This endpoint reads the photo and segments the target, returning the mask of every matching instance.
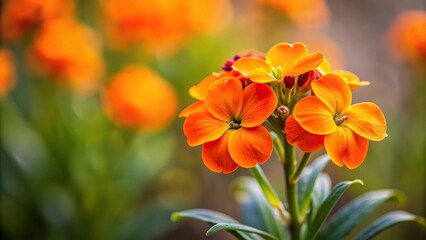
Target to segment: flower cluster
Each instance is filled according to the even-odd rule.
[[[308,53],[307,47],[302,43],[298,42],[293,44],[285,43],[276,44],[265,54],[246,54],[227,61],[220,72],[212,74],[190,89],[190,95],[199,100],[182,111],[180,116],[185,117],[184,130],[189,146],[203,145],[202,158],[206,166],[212,171],[228,173],[233,172],[238,166],[249,168],[267,161],[272,153],[273,145],[271,136],[264,124],[277,134],[283,136],[284,140],[306,152],[313,152],[324,146],[332,161],[339,166],[345,165],[351,169],[358,167],[364,161],[368,147],[368,140],[379,141],[386,137],[386,122],[383,114],[379,107],[373,103],[361,103],[352,105],[352,89],[370,84],[361,80],[353,73],[340,70],[332,70],[322,53]]]

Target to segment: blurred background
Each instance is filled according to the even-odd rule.
[[[343,196],[340,205],[368,190],[384,188],[401,189],[408,197],[401,206],[389,203],[375,217],[390,209],[400,208],[425,217],[426,173],[426,3],[421,0],[156,0],[1,0],[0,90],[1,180],[0,206],[1,239],[204,239],[209,225],[190,220],[176,223],[170,221],[170,212],[192,208],[206,208],[224,212],[237,219],[241,219],[241,210],[233,196],[232,183],[236,176],[249,175],[249,171],[241,168],[231,175],[212,173],[202,165],[200,147],[188,148],[182,129],[183,119],[177,119],[178,112],[195,100],[188,95],[188,89],[213,72],[218,72],[228,59],[252,49],[267,51],[274,43],[301,41],[307,44],[310,52],[319,51],[325,54],[334,69],[346,69],[372,84],[354,91],[354,102],[371,101],[379,105],[387,117],[389,137],[380,143],[371,142],[367,158],[361,167],[353,171],[329,164],[326,171],[331,175],[333,183],[344,180],[362,179],[366,185],[354,187]],[[415,224],[402,224],[382,234],[378,239],[423,239],[425,233]],[[282,168],[274,157],[262,167],[282,197],[284,186]],[[230,239],[229,235],[219,233],[210,239]]]

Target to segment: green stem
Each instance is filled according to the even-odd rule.
[[[292,177],[291,175],[291,181],[296,184],[301,176],[302,173],[309,160],[311,153],[309,152],[305,152],[303,156],[301,161],[296,171]]]
[[[287,200],[289,212],[291,217],[290,230],[291,235],[293,240],[300,240],[300,219],[298,202],[297,195],[297,184],[291,180],[291,176],[293,176],[295,172],[296,163],[294,151],[294,147],[287,142],[285,135],[284,136],[285,162],[284,167],[286,181],[287,195]]]

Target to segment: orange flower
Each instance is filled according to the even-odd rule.
[[[74,13],[74,2],[70,0],[9,0],[4,4],[1,14],[1,38],[10,42],[16,42],[31,28],[36,26],[41,23],[54,19],[71,17]]]
[[[244,58],[240,59],[233,64],[233,69],[240,72],[254,82],[261,83],[265,83],[283,80],[285,76],[296,76],[314,69],[319,66],[323,59],[323,55],[319,53],[308,54],[307,48],[303,43],[297,42],[293,44],[285,43],[280,43],[273,46],[266,54],[266,60],[255,58]]]
[[[177,106],[177,96],[172,86],[160,76],[148,68],[132,66],[128,66],[112,77],[109,86],[104,93],[104,103],[107,112],[114,122],[121,126],[135,128],[147,131],[157,131],[163,129],[168,126],[175,117]]]
[[[91,29],[72,20],[68,19],[49,21],[49,22],[42,26],[31,47],[30,52],[30,58],[33,70],[41,74],[46,75],[66,84],[79,93],[89,93],[95,90],[103,73],[103,63],[99,47],[99,43]]]
[[[142,45],[144,49],[154,54],[167,55],[175,52],[180,48],[194,35],[207,32],[223,26],[229,19],[231,12],[231,6],[228,0],[158,0],[154,1],[148,0],[104,0],[102,6],[106,21],[105,25],[108,38],[113,46],[119,48],[125,48],[134,45]]]
[[[10,90],[15,84],[16,78],[16,70],[14,64],[14,60],[12,54],[6,49],[0,49],[0,99],[4,97]]]
[[[368,148],[368,140],[377,141],[383,140],[387,136],[386,131],[386,122],[383,114],[379,107],[373,103],[368,102],[351,105],[352,97],[350,89],[343,79],[337,75],[333,74],[328,74],[312,82],[312,89],[316,96],[306,97],[299,101],[295,107],[293,114],[294,118],[304,131],[299,131],[298,127],[290,119],[290,124],[285,129],[289,143],[304,148],[307,146],[302,146],[304,136],[307,142],[303,143],[309,145],[308,141],[317,140],[324,135],[324,145],[327,152],[334,163],[339,166],[345,165],[350,169],[354,169],[361,165],[366,155]],[[318,148],[318,142],[313,141],[312,149]]]
[[[257,164],[266,162],[269,158],[272,152],[273,147],[272,140],[267,129],[261,125],[271,114],[277,106],[277,99],[271,87],[265,84],[253,83],[244,88],[240,80],[234,77],[227,77],[217,81],[210,85],[206,94],[204,103],[207,111],[193,113],[187,117],[184,123],[184,132],[187,138],[188,145],[193,146],[203,144],[202,157],[204,163],[211,171],[218,172],[230,173],[234,171],[240,166],[247,168],[251,168]]]
[[[329,62],[325,57],[323,61],[318,68],[319,72],[323,75],[325,75],[329,73],[333,73],[339,75],[349,86],[351,90],[355,90],[357,88],[361,86],[367,86],[371,83],[367,81],[361,81],[358,76],[351,72],[343,70],[332,70],[331,66]]]
[[[407,60],[420,60],[426,62],[426,11],[407,11],[402,13],[396,18],[389,31],[388,36],[389,49],[394,59],[398,61]]]

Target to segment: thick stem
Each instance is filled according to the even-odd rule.
[[[301,176],[302,173],[309,160],[311,153],[309,152],[305,152],[303,156],[301,161],[296,171],[292,177],[291,176],[291,181],[297,184],[298,181]]]
[[[284,136],[285,162],[284,167],[286,181],[287,195],[287,201],[289,212],[291,217],[290,230],[291,235],[293,240],[300,240],[300,219],[298,202],[297,195],[297,183],[293,182],[291,178],[294,174],[296,170],[296,161],[294,151],[294,147],[287,142],[285,135]]]

